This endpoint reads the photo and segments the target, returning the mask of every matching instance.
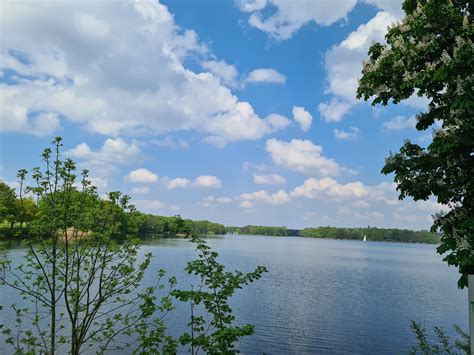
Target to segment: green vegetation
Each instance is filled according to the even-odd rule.
[[[393,228],[389,229],[372,227],[360,228],[350,228],[326,227],[306,228],[302,230],[293,229],[289,229],[285,227],[253,226],[248,226],[240,227],[226,227],[228,233],[232,233],[248,235],[286,236],[297,236],[313,238],[345,239],[354,240],[363,240],[365,236],[368,241],[404,242],[413,243],[430,243],[434,244],[440,242],[440,235],[427,231],[416,231],[396,229]]]
[[[370,227],[364,228],[346,228],[324,227],[320,227],[318,228],[309,228],[303,229],[299,234],[304,237],[317,238],[348,239],[362,240],[365,236],[368,241],[402,242],[417,243],[439,243],[440,239],[439,235],[426,231],[416,231],[396,229],[390,229]]]
[[[0,299],[0,311],[13,310],[15,321],[11,324],[0,324],[0,330],[15,354],[50,354],[67,353],[77,355],[87,350],[99,353],[126,351],[135,354],[177,353],[179,344],[195,355],[200,348],[211,354],[234,353],[236,343],[241,337],[253,334],[253,326],[249,324],[237,325],[228,301],[236,291],[260,278],[266,269],[261,266],[246,274],[239,271],[229,272],[217,260],[218,254],[210,249],[204,241],[193,235],[195,228],[207,232],[218,227],[205,221],[196,222],[186,221],[178,216],[169,218],[147,216],[137,212],[129,202],[129,197],[118,192],[110,192],[106,199],[100,198],[88,179],[88,172],[84,170],[78,182],[74,161],[61,159],[61,138],[53,140],[53,149],[46,149],[42,156],[45,168],[34,168],[31,176],[34,186],[24,186],[27,178],[27,170],[19,170],[20,187],[18,199],[8,185],[0,185],[0,217],[8,222],[7,229],[17,231],[27,249],[19,265],[10,260],[8,250],[0,250],[0,287],[9,287],[17,291],[21,304]],[[165,270],[149,270],[152,254],[140,255],[139,231],[164,225],[169,233],[182,233],[196,245],[197,259],[188,263],[186,271],[194,276],[189,290],[176,289],[177,281],[173,276],[165,280]],[[165,317],[173,311],[175,300],[190,303],[190,333],[185,333],[177,339],[166,334]],[[145,271],[154,273],[151,284],[144,284]],[[25,194],[32,194],[37,203],[24,198]],[[143,228],[143,220],[151,222]]]
[[[453,326],[455,331],[459,336],[452,344],[450,337],[447,336],[442,328],[438,327],[434,327],[434,333],[438,342],[434,344],[429,342],[427,338],[427,330],[419,323],[412,321],[411,327],[417,339],[417,344],[413,346],[409,353],[413,355],[420,354],[459,354],[461,353],[470,354],[470,336],[457,325]]]
[[[445,255],[444,259],[448,264],[457,266],[461,275],[458,284],[461,288],[467,286],[467,275],[474,273],[474,145],[474,2],[462,0],[405,0],[403,6],[406,16],[402,21],[393,25],[385,36],[386,44],[376,43],[370,47],[368,60],[365,64],[357,93],[358,97],[376,104],[386,105],[391,101],[396,104],[416,94],[429,100],[427,111],[418,113],[416,129],[422,131],[434,126],[432,141],[426,148],[407,140],[397,154],[390,154],[382,171],[385,175],[393,173],[401,199],[411,197],[415,200],[425,200],[434,195],[438,202],[449,207],[449,211],[435,216],[432,231],[440,230],[443,234],[438,252]]]
[[[189,234],[191,232],[197,235],[203,235],[224,234],[226,233],[226,229],[224,225],[203,220],[201,221],[195,221],[188,219],[182,219],[179,215],[170,217],[152,215],[139,213],[137,217],[138,229],[139,227],[138,234],[141,237],[145,237],[149,235],[166,236],[172,236]]]
[[[281,227],[261,226],[256,226],[248,225],[243,227],[226,227],[227,233],[232,233],[252,235],[256,235],[279,236],[299,236],[299,230],[289,229],[285,226]]]

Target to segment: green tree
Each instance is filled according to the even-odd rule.
[[[57,138],[53,143],[54,150],[46,149],[43,154],[44,169],[34,168],[32,176],[35,186],[24,187],[27,171],[19,170],[21,207],[25,209],[16,218],[28,224],[27,231],[35,231],[36,238],[26,238],[26,254],[19,265],[12,264],[5,250],[0,257],[0,285],[7,285],[19,291],[20,295],[29,302],[27,306],[12,305],[17,319],[15,325],[3,325],[7,340],[15,349],[16,353],[64,353],[79,354],[85,347],[92,346],[101,351],[120,349],[123,345],[114,340],[119,336],[134,337],[138,334],[163,334],[164,325],[154,313],[161,311],[167,313],[171,307],[168,295],[163,295],[162,302],[154,302],[162,286],[161,281],[139,292],[139,287],[152,255],[146,255],[138,260],[139,243],[132,235],[126,235],[122,243],[118,244],[115,240],[123,237],[126,215],[134,212],[128,198],[117,192],[110,192],[107,200],[100,199],[88,180],[86,170],[82,174],[80,191],[76,187],[75,164],[70,160],[61,160],[61,139]],[[159,346],[170,348],[174,343],[165,338],[139,336],[137,349],[147,349]],[[23,198],[23,192],[35,194],[39,202],[39,215],[31,221],[26,220],[28,203]],[[174,287],[175,280],[170,279],[170,288]],[[157,279],[162,280],[163,273],[159,272]]]
[[[425,200],[434,195],[438,202],[449,207],[449,212],[435,215],[432,231],[439,230],[443,233],[438,252],[445,255],[444,259],[448,264],[457,266],[461,274],[458,284],[461,288],[467,286],[467,275],[474,272],[474,138],[474,26],[473,22],[474,6],[473,1],[457,0],[407,0],[402,4],[406,15],[402,21],[393,25],[385,36],[386,44],[374,43],[369,50],[369,59],[364,65],[356,96],[365,100],[372,99],[372,104],[386,105],[391,101],[396,104],[415,94],[426,97],[429,101],[428,110],[417,115],[417,130],[424,131],[438,122],[441,127],[434,130],[432,141],[426,148],[407,140],[398,153],[389,155],[382,170],[384,174],[394,173],[401,200],[409,196],[416,200]]]
[[[2,181],[0,181],[0,222],[7,221],[9,222],[11,227],[13,226],[17,210],[16,195],[14,189],[12,188]]]
[[[236,291],[258,279],[267,271],[265,267],[259,266],[253,271],[245,274],[239,271],[231,272],[225,271],[225,267],[217,261],[218,254],[197,237],[192,237],[191,241],[196,243],[196,248],[199,253],[199,258],[188,263],[185,271],[198,277],[198,284],[190,290],[173,290],[173,295],[182,302],[189,302],[191,312],[188,326],[191,332],[183,334],[180,338],[181,345],[190,345],[190,350],[193,355],[198,353],[200,348],[208,354],[231,354],[236,352],[235,345],[239,338],[253,334],[254,330],[253,326],[249,324],[239,326],[233,324],[235,317],[228,302]]]
[[[210,318],[191,314],[191,331],[199,333],[198,338],[184,334],[180,339],[182,346],[190,343],[194,354],[200,346],[208,352],[232,353],[239,337],[253,333],[253,327],[249,325],[242,327],[233,325],[234,316],[227,302],[235,290],[259,278],[265,269],[260,267],[249,274],[224,272],[224,266],[216,262],[217,255],[201,239],[191,238],[199,252],[198,258],[188,264],[187,271],[198,276],[200,283],[197,289],[189,291],[175,291],[177,282],[174,277],[164,280],[165,270],[158,270],[151,286],[142,284],[145,272],[150,266],[151,254],[139,255],[140,245],[137,236],[142,224],[160,224],[164,220],[173,232],[192,236],[191,224],[179,216],[171,217],[145,216],[137,212],[129,202],[129,197],[118,192],[110,192],[107,199],[100,198],[88,179],[88,171],[83,171],[79,182],[75,165],[71,160],[61,158],[61,137],[53,140],[53,149],[46,149],[42,156],[45,168],[34,168],[32,175],[35,186],[25,186],[27,170],[20,170],[18,174],[20,181],[19,211],[14,212],[16,220],[26,224],[25,233],[26,253],[18,265],[11,261],[7,250],[0,250],[0,286],[8,286],[16,290],[26,303],[11,305],[16,319],[14,324],[0,324],[3,335],[17,354],[45,354],[68,353],[76,355],[88,350],[101,353],[126,350],[134,354],[177,353],[178,342],[166,334],[164,319],[174,308],[172,300],[176,298],[192,304],[192,308],[203,304]],[[36,195],[38,205],[23,197],[25,193]],[[13,191],[4,188],[5,196],[9,197]],[[5,299],[0,299],[0,311],[4,308]]]

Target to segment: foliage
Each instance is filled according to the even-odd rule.
[[[191,290],[174,290],[173,295],[181,301],[190,303],[191,319],[189,323],[190,333],[183,334],[180,338],[181,345],[190,345],[192,354],[196,354],[200,348],[209,354],[236,353],[235,344],[240,337],[252,335],[254,331],[253,325],[248,324],[241,326],[233,325],[234,316],[228,302],[236,291],[258,279],[267,271],[264,267],[260,266],[253,271],[245,274],[239,271],[231,272],[226,272],[224,266],[217,261],[218,254],[210,249],[202,240],[196,237],[192,237],[191,241],[196,243],[196,248],[199,252],[199,258],[188,263],[185,271],[198,277],[199,283],[196,288],[192,287]],[[198,314],[200,305],[204,306],[203,314]]]
[[[439,235],[425,231],[416,231],[396,229],[388,229],[371,227],[363,228],[347,228],[325,227],[320,227],[316,228],[305,228],[299,234],[304,237],[318,238],[347,239],[362,240],[366,236],[367,240],[372,241],[402,242],[423,243],[439,243],[440,239]]]
[[[107,199],[100,198],[88,179],[88,171],[82,171],[81,181],[77,182],[75,163],[68,159],[61,160],[61,137],[53,141],[54,150],[46,149],[42,156],[46,168],[34,168],[32,175],[35,186],[26,186],[27,170],[19,170],[20,195],[18,200],[10,188],[1,185],[3,207],[11,206],[17,226],[26,246],[26,252],[22,262],[15,264],[10,260],[7,250],[0,251],[0,286],[8,286],[18,291],[23,300],[10,305],[15,314],[15,324],[0,324],[3,335],[17,354],[62,353],[80,354],[86,349],[100,353],[126,350],[134,354],[177,353],[179,342],[167,334],[164,319],[174,309],[173,298],[192,303],[193,310],[202,304],[210,319],[192,314],[190,323],[192,336],[186,333],[179,339],[182,345],[190,344],[194,355],[200,347],[209,352],[234,353],[236,341],[242,336],[254,333],[252,325],[238,326],[233,325],[234,316],[227,302],[237,289],[258,279],[265,270],[262,266],[249,274],[224,272],[224,267],[216,261],[217,255],[200,239],[192,237],[200,256],[189,263],[186,270],[198,276],[200,284],[197,290],[176,290],[177,281],[173,276],[164,281],[165,270],[157,270],[153,285],[143,285],[142,280],[150,264],[151,254],[140,253],[140,245],[137,236],[147,230],[157,232],[160,228],[176,235],[191,236],[197,230],[208,233],[212,230],[222,232],[224,226],[204,221],[183,220],[180,216],[170,217],[150,216],[137,212],[129,202],[129,197],[118,192],[110,192]],[[24,194],[33,194],[38,202],[24,198]]]
[[[416,200],[426,200],[432,195],[436,197],[438,202],[449,207],[449,212],[438,214],[435,218],[432,230],[441,230],[443,234],[441,244],[438,249],[439,254],[447,254],[444,259],[448,264],[457,266],[462,276],[458,283],[459,287],[467,286],[467,275],[474,272],[474,185],[474,45],[473,2],[462,0],[406,0],[403,5],[406,15],[402,22],[393,25],[385,36],[386,44],[374,43],[369,50],[369,60],[365,63],[356,96],[367,100],[372,99],[372,104],[387,105],[391,99],[396,104],[416,94],[429,100],[428,110],[417,115],[417,130],[424,131],[436,123],[441,126],[433,132],[432,142],[424,148],[407,140],[398,153],[389,155],[382,170],[384,174],[394,173],[401,200],[409,196]]]
[[[12,188],[2,181],[0,181],[0,222],[4,221],[8,221],[8,222],[12,228],[17,214],[17,209],[18,205],[16,201],[16,195],[14,189]]]
[[[239,234],[259,235],[276,236],[297,236],[299,231],[297,230],[292,230],[285,227],[257,226],[248,225],[243,227],[227,227],[227,232],[231,233],[235,232]]]
[[[425,231],[416,231],[396,229],[388,229],[371,227],[363,228],[352,228],[326,227],[306,228],[302,230],[293,229],[289,229],[285,227],[253,226],[248,226],[240,227],[227,227],[227,232],[232,233],[254,235],[283,236],[297,236],[315,238],[346,239],[361,240],[366,236],[367,240],[374,241],[406,242],[423,243],[440,243],[440,237],[438,234]]]
[[[61,139],[57,138],[53,143],[54,151],[46,149],[42,155],[45,166],[44,170],[34,168],[32,177],[36,184],[31,187],[24,187],[27,171],[19,170],[21,207],[26,211],[23,194],[32,192],[38,199],[38,217],[26,221],[28,226],[23,235],[33,231],[37,239],[26,238],[27,252],[21,265],[12,265],[5,250],[0,261],[0,283],[16,289],[29,302],[27,307],[12,306],[16,313],[17,323],[12,327],[4,327],[8,343],[12,345],[17,353],[51,353],[62,352],[68,347],[70,354],[79,354],[84,347],[94,346],[104,351],[110,348],[114,339],[140,327],[149,312],[145,306],[152,292],[160,289],[160,283],[143,293],[137,292],[152,255],[146,255],[138,262],[139,243],[128,234],[122,244],[117,244],[114,240],[125,232],[123,228],[124,216],[135,212],[132,206],[128,204],[129,198],[117,192],[109,193],[108,200],[100,199],[88,180],[86,171],[82,173],[81,192],[76,189],[75,164],[69,160],[62,160],[60,156]],[[121,348],[116,341],[113,348]]]
[[[170,236],[185,235],[191,233],[199,235],[225,234],[226,230],[224,226],[220,224],[207,221],[195,221],[188,219],[182,219],[180,215],[170,217],[139,213],[137,217],[138,231],[140,237],[145,237],[149,235],[166,236]]]
[[[438,327],[434,327],[434,332],[438,341],[438,344],[432,344],[428,341],[425,328],[420,324],[414,321],[412,321],[411,327],[417,339],[417,344],[412,347],[410,354],[416,354],[420,353],[427,354],[459,354],[460,351],[468,355],[470,354],[470,344],[469,335],[458,326],[454,326],[455,331],[461,337],[455,340],[454,344],[451,343],[450,337],[447,336],[442,328]]]

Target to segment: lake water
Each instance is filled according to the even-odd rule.
[[[255,325],[255,334],[240,341],[239,348],[245,354],[292,354],[315,353],[388,354],[406,353],[416,340],[410,329],[410,320],[416,320],[428,327],[443,326],[448,334],[453,335],[452,325],[457,324],[467,330],[467,291],[457,289],[458,274],[456,268],[449,268],[436,253],[434,245],[312,239],[295,237],[229,236],[207,238],[209,245],[220,253],[220,261],[232,270],[250,271],[258,265],[265,265],[269,272],[252,285],[237,292],[232,304],[238,323],[250,323]],[[183,270],[187,262],[195,257],[193,246],[189,241],[181,239],[157,239],[143,246],[143,252],[151,252],[155,255],[151,268],[163,268],[182,281],[182,286],[190,282]],[[189,307],[182,305],[166,321],[172,333],[180,333],[187,320]],[[0,289],[0,299],[12,299],[11,291]],[[21,251],[13,250],[12,257],[21,255]],[[150,272],[146,278],[150,283],[154,276]],[[2,343],[0,353],[6,350]]]

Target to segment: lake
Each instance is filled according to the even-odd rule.
[[[315,353],[405,354],[416,341],[410,327],[410,320],[415,320],[430,328],[435,325],[444,327],[448,335],[453,335],[452,325],[457,324],[467,331],[467,290],[457,290],[457,269],[448,267],[437,253],[434,245],[392,243],[282,237],[229,235],[207,238],[209,245],[221,254],[219,260],[231,270],[251,271],[257,265],[265,265],[269,272],[253,284],[237,292],[232,304],[238,323],[250,323],[255,325],[255,334],[240,341],[239,348],[243,353],[290,354]],[[191,281],[183,270],[187,262],[195,257],[193,246],[188,240],[167,238],[146,242],[142,252],[151,252],[155,255],[150,268],[163,268],[180,279],[183,287]],[[188,305],[182,305],[166,320],[172,334],[179,334],[187,320],[189,309]],[[12,291],[2,288],[0,292],[1,299],[11,299]],[[12,257],[20,258],[21,250],[12,250]],[[150,272],[146,277],[150,283],[155,275]],[[0,354],[7,350],[0,344]]]

